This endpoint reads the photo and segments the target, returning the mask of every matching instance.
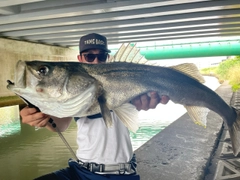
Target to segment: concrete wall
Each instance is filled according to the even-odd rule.
[[[0,75],[0,97],[9,96],[15,95],[13,93],[8,90],[7,90],[6,86],[7,84],[6,80],[13,80],[14,82],[14,75],[15,65],[18,60],[39,60],[62,61],[77,61],[77,56],[78,52],[77,50],[73,50],[69,48],[65,48],[54,46],[45,45],[26,42],[7,39],[0,38]]]

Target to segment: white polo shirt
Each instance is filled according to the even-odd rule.
[[[89,119],[86,117],[81,118],[76,121],[78,127],[77,136],[77,143],[78,145],[77,156],[81,161],[86,162],[92,162],[106,164],[110,164],[125,163],[130,161],[133,155],[133,151],[130,137],[128,129],[124,126],[120,119],[118,118],[114,112],[111,112],[113,121],[113,127],[107,128],[103,119],[104,118]]]

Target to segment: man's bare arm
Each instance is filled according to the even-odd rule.
[[[41,127],[45,127],[50,130],[52,131],[56,131],[56,129],[52,127],[52,126],[49,122],[50,116],[45,114],[41,112],[38,112],[37,109],[33,108],[30,108],[27,106],[21,110],[20,113],[20,114],[22,118],[22,123],[27,124],[28,124],[31,126]],[[63,118],[51,117],[54,121],[54,122],[58,128],[61,132],[66,130],[70,124],[70,123],[72,119],[71,117]]]

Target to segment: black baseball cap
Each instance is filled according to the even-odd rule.
[[[111,52],[108,48],[107,44],[107,40],[106,37],[96,33],[92,33],[81,37],[80,40],[79,45],[80,53],[81,53],[87,50],[92,49],[100,49],[102,50],[110,53]]]

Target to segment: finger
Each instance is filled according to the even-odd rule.
[[[142,94],[144,95],[141,95],[140,100],[141,98],[141,109],[144,110],[148,110],[149,108],[150,97],[146,94]]]
[[[142,105],[140,97],[139,96],[137,97],[132,100],[131,99],[131,103],[135,106],[137,110],[141,110]]]
[[[24,116],[22,116],[22,123],[28,124],[32,126],[36,126],[37,125],[43,120],[47,118],[48,118],[48,116],[40,112],[36,112],[32,114],[28,114]]]
[[[33,117],[32,115],[33,120],[32,118],[31,120],[28,124],[32,126],[41,127],[47,126],[45,125],[47,124],[49,120],[49,116],[44,115],[44,116],[41,117],[41,118],[38,116]]]
[[[30,108],[27,106],[25,107],[20,111],[20,115],[23,116],[27,116],[31,114],[33,114],[37,112],[37,109],[35,108]]]
[[[160,103],[165,104],[167,104],[170,99],[168,96],[161,96],[161,98]]]
[[[160,102],[160,98],[157,92],[152,92],[151,91],[150,96],[149,108],[152,109],[156,108],[156,107]]]
[[[33,126],[41,127],[45,127],[48,123],[49,119],[48,115],[47,117],[40,120],[38,120],[38,124],[36,121],[36,124]]]

